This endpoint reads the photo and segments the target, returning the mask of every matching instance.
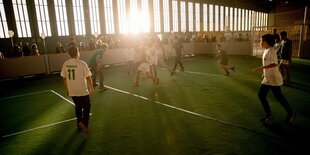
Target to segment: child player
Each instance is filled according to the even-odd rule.
[[[72,58],[66,61],[65,61],[62,67],[61,74],[63,78],[65,88],[68,96],[72,97],[73,101],[75,105],[75,112],[77,119],[77,127],[82,129],[82,130],[88,134],[89,134],[88,126],[89,122],[90,106],[91,106],[90,102],[90,98],[89,96],[93,94],[94,91],[93,84],[91,76],[92,75],[89,69],[88,70],[88,65],[83,61],[79,60],[80,54],[78,49],[79,48],[71,46],[73,47],[69,47],[68,51],[70,56]]]
[[[146,74],[147,77],[153,80],[153,81],[157,86],[159,82],[159,77],[158,79],[155,66],[157,63],[157,54],[155,49],[150,47],[146,49],[144,49],[140,52],[145,53],[145,57],[144,58],[140,58],[142,62],[139,66],[137,70],[137,74],[135,84],[137,87],[139,84],[140,74],[142,73]],[[144,55],[143,53],[142,55]]]
[[[137,71],[136,75],[137,73],[135,84],[135,86],[139,86],[139,82],[140,76],[141,73],[146,74],[147,77],[153,80],[154,84],[158,85],[159,81],[159,78],[152,75],[151,73],[151,69],[152,69],[150,64],[146,62],[142,62],[144,63],[140,64],[137,70]]]
[[[218,51],[218,56],[214,59],[215,61],[219,59],[220,59],[220,63],[221,67],[226,73],[225,75],[229,75],[230,74],[229,70],[235,71],[235,67],[230,67],[228,64],[228,60],[229,62],[228,56],[225,51],[226,50],[222,50],[221,48],[221,44],[217,44],[216,47],[216,48]]]
[[[273,118],[267,98],[268,91],[271,89],[273,94],[274,95],[276,99],[286,111],[287,113],[285,120],[286,122],[291,123],[295,116],[295,112],[294,112],[286,99],[283,95],[281,91],[281,85],[283,84],[283,80],[280,72],[278,66],[278,62],[277,55],[273,48],[275,41],[274,42],[274,37],[270,34],[266,34],[261,36],[260,45],[262,47],[265,49],[263,54],[262,61],[262,66],[257,67],[253,71],[256,73],[263,71],[263,76],[262,74],[263,79],[261,83],[261,86],[259,91],[258,96],[261,102],[265,112],[265,117],[261,119],[261,121],[266,122],[271,119]]]

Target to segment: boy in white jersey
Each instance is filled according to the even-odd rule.
[[[266,34],[261,36],[260,46],[264,48],[265,48],[262,59],[262,66],[258,67],[253,70],[256,74],[260,71],[264,71],[262,76],[263,78],[261,86],[259,92],[258,96],[261,102],[263,107],[266,114],[266,116],[265,117],[261,119],[261,121],[266,122],[271,119],[273,118],[267,98],[267,94],[270,89],[272,90],[273,94],[277,100],[287,112],[287,117],[286,115],[285,121],[290,123],[293,119],[295,116],[295,114],[287,101],[283,95],[281,91],[281,85],[283,84],[283,80],[280,72],[278,68],[278,61],[276,52],[273,47],[275,43],[274,38],[271,34]]]
[[[93,84],[91,76],[92,75],[85,61],[79,60],[80,54],[77,47],[69,47],[68,51],[71,58],[65,62],[64,63],[62,67],[61,74],[63,78],[65,88],[68,96],[72,97],[73,100],[75,105],[75,112],[77,119],[77,126],[87,133],[89,134],[88,125],[89,121],[90,107],[91,105],[89,96],[93,94],[94,92]]]

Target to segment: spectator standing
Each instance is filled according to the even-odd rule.
[[[281,47],[279,51],[280,53],[280,63],[279,67],[283,78],[285,82],[290,82],[291,78],[290,71],[290,65],[292,58],[292,42],[291,40],[287,38],[287,33],[286,31],[282,31],[280,34],[280,38],[281,42],[280,41]]]

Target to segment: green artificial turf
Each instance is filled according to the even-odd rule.
[[[282,87],[283,93],[297,114],[293,124],[288,124],[283,121],[286,113],[270,92],[268,96],[274,119],[264,124],[259,121],[265,114],[257,96],[261,80],[260,74],[252,74],[252,69],[262,64],[260,58],[241,56],[231,56],[229,64],[236,67],[236,71],[229,76],[225,76],[218,63],[213,61],[214,57],[210,56],[199,55],[182,59],[185,67],[185,72],[177,72],[171,77],[169,72],[161,67],[157,71],[161,82],[156,86],[142,74],[139,87],[134,87],[135,74],[131,72],[128,76],[125,65],[107,67],[104,71],[105,83],[110,89],[101,93],[96,86],[95,93],[91,98],[91,112],[90,125],[91,135],[87,136],[81,132],[76,130],[74,107],[70,102],[71,98],[66,96],[61,77],[57,73],[52,75],[6,80],[1,80],[0,111],[1,135],[0,154],[154,154],[258,154],[297,154],[308,150],[310,136],[309,132],[310,126],[310,85],[309,74],[310,60],[294,59],[291,66],[293,83]],[[169,66],[173,66],[173,59],[165,60]]]

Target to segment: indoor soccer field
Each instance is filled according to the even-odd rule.
[[[115,65],[104,68],[104,80],[109,89],[102,92],[96,86],[95,93],[91,98],[91,114],[89,127],[92,133],[88,136],[76,129],[76,121],[72,99],[66,95],[62,79],[58,73],[53,74],[1,80],[0,111],[1,135],[0,154],[110,154],[143,154],[148,155],[175,154],[179,155],[208,154],[296,154],[309,152],[310,124],[310,60],[300,59],[294,59],[291,65],[292,77],[292,83],[281,87],[283,93],[297,114],[291,125],[286,123],[282,120],[286,115],[285,111],[275,99],[270,90],[268,97],[274,118],[266,124],[259,121],[265,114],[257,96],[261,80],[261,74],[253,74],[252,69],[261,65],[261,58],[242,56],[230,56],[230,65],[236,66],[236,72],[232,72],[229,76],[225,76],[218,63],[213,60],[213,56],[198,55],[182,58],[186,72],[178,72],[171,77],[169,72],[163,68],[158,68],[157,72],[160,79],[159,85],[155,86],[151,80],[142,74],[139,87],[134,86],[135,73],[131,72],[128,76],[125,65]],[[170,66],[174,65],[173,59],[169,59],[165,62]]]

